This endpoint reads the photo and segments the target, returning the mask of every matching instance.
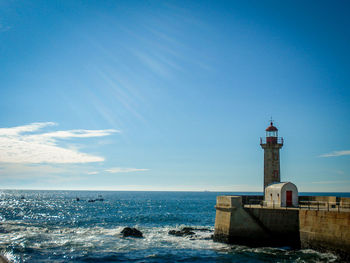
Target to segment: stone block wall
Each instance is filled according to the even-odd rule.
[[[299,209],[293,209],[253,208],[245,208],[249,213],[259,221],[264,228],[269,234],[271,243],[271,245],[282,246],[290,246],[294,248],[300,248],[299,227]]]
[[[217,196],[216,214],[215,225],[214,240],[216,241],[230,243],[251,245],[255,243],[260,240],[264,240],[268,238],[268,234],[261,227],[251,215],[244,209],[242,201],[242,196]]]
[[[325,211],[303,210],[299,210],[299,220],[300,224],[299,228],[300,234],[301,247],[306,248],[312,248],[321,251],[332,251],[339,255],[344,259],[350,261],[350,212]]]

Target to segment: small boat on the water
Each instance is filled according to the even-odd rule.
[[[99,195],[97,199],[94,200],[99,201],[104,201],[104,198],[103,200],[102,195]]]
[[[98,198],[94,199],[89,199],[88,202],[102,201],[104,201],[104,198],[103,200],[102,195],[98,195]]]

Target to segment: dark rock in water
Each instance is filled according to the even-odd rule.
[[[178,231],[176,230],[171,230],[167,233],[170,235],[181,236],[191,236],[196,234],[193,231],[194,229],[190,227],[185,227]]]
[[[0,233],[10,233],[8,231],[1,226],[0,227]],[[0,262],[1,263],[1,260]]]
[[[80,197],[79,199],[77,196],[76,201],[80,201]]]
[[[212,232],[212,230],[208,228],[196,228],[188,227],[184,227],[180,230],[183,231],[195,231],[208,232]]]
[[[189,236],[191,237],[195,235],[195,232],[193,231],[201,231],[208,232],[213,231],[207,228],[198,228],[188,227],[184,227],[180,230],[171,230],[167,233],[170,235],[181,236]]]
[[[181,236],[180,232],[181,231],[171,230],[167,233],[170,235],[172,235]]]
[[[212,232],[214,231],[208,228],[195,228],[197,229],[193,229],[197,231],[208,232]]]
[[[194,228],[190,227],[184,227],[180,230],[186,232],[192,231],[196,230]]]
[[[123,237],[143,237],[143,236],[142,232],[135,228],[125,227],[127,228],[124,228],[121,232],[122,235],[123,233]]]
[[[95,200],[91,199],[89,200],[87,201],[89,202],[95,202]]]

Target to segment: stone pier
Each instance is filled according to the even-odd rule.
[[[303,208],[294,208],[278,207],[274,208],[257,205],[248,205],[250,196],[217,196],[214,241],[252,246],[289,246],[293,248],[310,248],[321,251],[327,251],[337,254],[341,260],[350,262],[350,210],[339,210],[339,204],[349,204],[348,200],[330,197],[325,198],[331,200],[339,200],[333,209],[329,204],[322,206],[312,206],[311,209]],[[307,196],[300,199],[306,200]],[[315,199],[313,196],[308,199]]]
[[[298,225],[299,225],[297,209],[278,209],[266,208],[262,209],[258,206],[248,207],[244,207],[242,200],[242,196],[217,196],[216,214],[214,240],[228,243],[249,245],[250,246],[291,246],[296,248],[300,247]]]

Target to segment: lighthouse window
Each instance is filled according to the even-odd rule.
[[[269,131],[266,133],[267,137],[277,137],[277,132],[275,131]]]

